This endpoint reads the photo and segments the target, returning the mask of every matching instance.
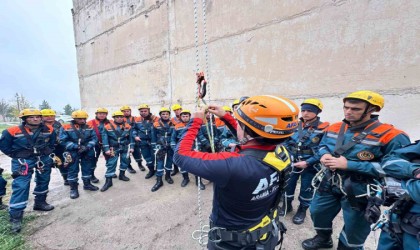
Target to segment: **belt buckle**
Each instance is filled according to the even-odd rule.
[[[220,243],[222,241],[221,232],[222,230],[226,231],[226,229],[224,228],[218,227],[214,227],[209,230],[208,235],[209,241],[213,242],[214,243]]]

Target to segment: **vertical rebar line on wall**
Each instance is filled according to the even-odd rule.
[[[173,103],[173,89],[172,74],[171,55],[171,35],[170,28],[171,30],[170,23],[170,9],[169,2],[171,1],[167,1],[167,16],[168,28],[167,37],[168,35],[167,42],[167,48],[168,66],[169,67],[168,70],[169,72],[168,79],[170,87],[170,107]]]

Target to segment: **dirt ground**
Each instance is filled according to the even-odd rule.
[[[144,178],[146,172],[139,171],[135,174],[127,174],[131,181],[125,182],[114,179],[114,186],[105,192],[98,192],[85,191],[79,186],[80,197],[75,200],[69,199],[69,187],[63,185],[61,177],[58,171],[53,170],[48,198],[48,202],[54,205],[55,209],[49,212],[40,212],[32,211],[33,201],[33,195],[30,196],[26,214],[31,213],[40,216],[26,230],[29,234],[27,241],[32,248],[41,250],[52,249],[201,249],[199,243],[191,237],[193,231],[199,229],[198,191],[191,175],[192,182],[185,188],[179,187],[183,177],[178,173],[174,178],[174,184],[170,185],[164,181],[164,186],[153,194],[150,190],[155,182],[154,178],[148,180]],[[292,223],[293,212],[282,219],[288,228],[282,249],[301,249],[300,243],[305,239],[312,237],[314,233],[309,214],[304,224],[298,226]],[[201,192],[203,223],[207,224],[212,202],[212,184],[208,184],[206,190]],[[104,184],[105,161],[101,155],[98,165],[97,176],[100,180],[99,187]],[[379,236],[379,232],[371,233],[365,245],[365,249],[376,249],[376,240]],[[342,227],[341,212],[335,221],[333,238],[336,247],[338,234]],[[10,159],[2,154],[0,158],[0,163],[6,171],[10,171]],[[33,182],[31,188],[35,187]]]

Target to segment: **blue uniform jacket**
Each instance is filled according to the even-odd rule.
[[[112,146],[115,150],[122,149],[126,150],[128,146],[132,150],[134,147],[134,139],[131,134],[131,126],[125,123],[117,124],[113,121],[112,121],[105,126],[101,133],[102,138],[103,142],[103,148],[104,152],[108,151]]]
[[[174,158],[174,163],[184,170],[214,182],[214,195],[212,212],[210,218],[216,226],[224,227],[230,230],[242,230],[247,229],[260,221],[275,204],[276,197],[279,191],[279,180],[278,172],[263,163],[255,157],[240,153],[244,150],[255,150],[274,151],[275,146],[242,146],[242,151],[236,152],[225,152],[215,153],[197,152],[192,150],[195,139],[204,121],[197,118],[193,118],[188,125],[188,130],[183,136],[176,148]],[[223,118],[226,123],[230,123],[230,128],[236,128],[236,122],[230,114],[226,114]]]
[[[420,163],[417,161],[420,160],[420,140],[415,143],[410,145],[396,150],[387,155],[383,160],[383,170],[390,176],[402,180],[402,186],[408,193],[415,203],[410,211],[414,213],[420,213],[420,179],[414,179],[414,174],[412,173],[420,167]],[[416,162],[412,161],[417,160]]]
[[[297,161],[306,161],[309,167],[319,163],[320,157],[316,152],[318,151],[318,146],[323,136],[325,129],[329,126],[329,122],[321,122],[318,116],[316,120],[311,123],[307,124],[304,123],[303,120],[300,121],[298,126],[302,128],[301,130],[297,129],[293,135],[283,144],[292,154],[296,162]]]
[[[77,151],[79,148],[79,140],[81,145],[85,146],[89,149],[92,149],[98,141],[98,139],[93,127],[87,124],[80,126],[76,124],[72,121],[71,124],[64,124],[60,131],[60,144],[68,151]],[[75,127],[83,136],[83,138],[79,138],[78,134],[74,130],[71,125],[73,123]]]
[[[171,134],[173,131],[174,126],[170,120],[165,121],[161,119],[160,119],[153,124],[151,145],[154,147],[159,146],[163,148],[170,148],[171,138]]]
[[[13,126],[3,131],[0,140],[0,149],[3,153],[12,158],[33,158],[35,157],[33,148],[24,135],[22,131],[19,126]],[[42,124],[41,124],[38,132],[33,133],[26,127],[24,127],[33,141],[35,147],[37,151],[42,155],[48,155],[53,152],[57,137],[56,133],[52,127]],[[23,157],[23,152],[27,152],[28,157]]]
[[[210,143],[209,135],[207,130],[207,126],[206,124],[202,124],[200,128],[200,130],[198,134],[198,140],[201,146],[200,146],[202,151],[210,151],[211,146]],[[211,126],[208,126],[209,131],[210,133],[212,128],[213,132],[213,136],[215,148],[216,151],[218,151],[218,149],[221,137],[221,133],[219,129],[217,127],[215,123]]]
[[[159,118],[153,115],[150,115],[149,118],[145,119],[142,116],[137,119],[133,128],[133,137],[139,136],[141,140],[140,144],[147,144],[151,141],[152,137],[152,135],[151,137],[152,131],[153,123],[159,119]]]
[[[407,135],[401,131],[388,124],[383,124],[376,128],[366,137],[362,141],[343,153],[343,155],[347,160],[347,172],[365,175],[376,178],[383,177],[385,174],[380,164],[382,157],[394,150],[411,143]],[[340,122],[332,125],[328,128],[319,145],[319,155],[320,159],[326,153],[332,154],[334,150],[337,139],[342,122]],[[365,123],[355,127],[350,128],[346,125],[343,144],[345,144],[351,140],[355,135],[357,135],[366,128],[373,125],[373,123],[378,122],[378,120],[376,116]]]

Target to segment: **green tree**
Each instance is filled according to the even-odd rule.
[[[40,110],[45,109],[51,109],[51,107],[47,101],[45,100],[43,100],[41,105],[39,105],[39,108]]]
[[[73,108],[72,108],[70,104],[68,104],[62,109],[64,110],[64,114],[67,115],[71,115],[73,111],[77,110]]]
[[[3,99],[1,99],[0,104],[0,115],[1,115],[4,122],[6,122],[6,118],[10,108],[10,104],[8,102]]]

